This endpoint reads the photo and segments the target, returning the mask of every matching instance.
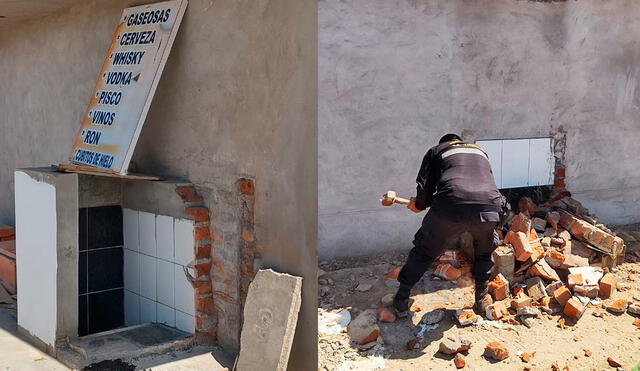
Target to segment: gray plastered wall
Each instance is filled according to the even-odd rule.
[[[392,188],[407,198],[415,194],[415,180],[423,155],[444,133],[457,132],[469,140],[551,137],[566,131],[564,154],[567,189],[605,223],[619,224],[640,222],[640,173],[637,169],[636,143],[640,140],[640,52],[636,35],[640,32],[640,3],[629,0],[606,2],[595,0],[548,2],[501,0],[472,1],[458,0],[413,1],[357,0],[351,1],[319,0],[319,253],[321,259],[382,253],[386,251],[408,250],[423,215],[416,215],[401,207],[381,208],[378,200],[383,192]]]

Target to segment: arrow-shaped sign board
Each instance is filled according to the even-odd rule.
[[[174,40],[187,5],[187,0],[169,1],[133,7],[125,9],[114,34],[89,104],[74,142],[70,162],[94,168],[98,171],[121,174],[126,174],[133,152]]]

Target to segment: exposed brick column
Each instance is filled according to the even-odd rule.
[[[255,185],[253,179],[242,178],[237,181],[238,188],[240,193],[241,209],[241,231],[242,241],[240,257],[240,273],[239,288],[241,308],[243,309],[249,285],[255,276],[254,262],[256,258],[261,257],[257,247],[255,235],[254,216],[255,197],[254,195]]]
[[[195,339],[198,344],[214,344],[216,340],[217,315],[213,295],[211,276],[212,261],[211,256],[211,249],[213,236],[210,232],[210,221],[209,210],[204,204],[204,199],[197,192],[195,186],[178,186],[175,191],[182,199],[185,205],[184,211],[188,218],[194,220],[194,235],[195,239],[194,254],[195,258],[194,263],[195,276],[191,276],[185,268],[185,274],[195,289]]]
[[[555,164],[555,168],[553,188],[553,192],[550,200],[545,203],[546,206],[550,205],[554,202],[567,197],[571,197],[571,193],[567,190],[565,181],[566,173],[565,158],[566,140],[567,133],[561,125],[556,132],[552,133],[553,141],[553,153]]]

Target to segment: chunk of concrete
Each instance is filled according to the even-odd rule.
[[[348,334],[352,342],[355,342],[360,345],[366,344],[376,340],[380,333],[380,329],[377,323],[377,315],[375,310],[371,309],[367,309],[358,315],[348,326]]]
[[[237,367],[237,371],[266,370],[286,371],[301,303],[301,296],[302,278],[267,269],[259,270],[249,287],[244,310],[244,321],[241,334],[241,347]]]

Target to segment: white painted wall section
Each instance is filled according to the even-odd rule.
[[[56,294],[57,249],[56,194],[54,185],[38,181],[22,171],[15,171],[16,252],[18,304],[20,310],[17,324],[50,346],[55,346],[57,309]]]

